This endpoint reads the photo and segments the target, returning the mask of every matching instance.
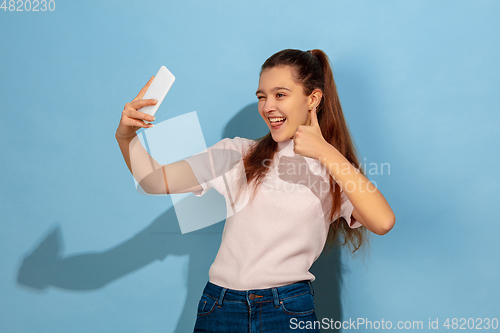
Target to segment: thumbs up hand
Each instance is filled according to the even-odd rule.
[[[317,110],[315,105],[311,111],[310,109],[310,122],[306,122],[306,124],[298,126],[293,138],[294,146],[294,153],[307,157],[316,159],[320,159],[327,145],[331,146],[324,138],[321,131],[317,117]]]

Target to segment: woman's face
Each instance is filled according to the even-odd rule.
[[[256,93],[258,100],[258,109],[260,114],[268,126],[274,141],[281,142],[293,138],[296,130],[299,125],[310,125],[310,120],[309,107],[312,99],[304,94],[303,87],[294,81],[292,75],[292,70],[288,65],[265,69],[260,76],[258,89]]]

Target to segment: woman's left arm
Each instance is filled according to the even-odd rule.
[[[395,216],[391,208],[380,191],[334,147],[326,141],[321,150],[318,160],[325,168],[339,185],[354,207],[352,216],[369,230],[379,235],[384,235],[392,229],[395,223]]]
[[[381,192],[333,146],[323,138],[316,114],[316,106],[311,113],[310,120],[304,125],[298,126],[294,136],[294,152],[303,156],[317,159],[325,168],[339,185],[354,207],[352,214],[353,217],[369,230],[378,235],[384,235],[392,229],[395,223],[395,215]]]

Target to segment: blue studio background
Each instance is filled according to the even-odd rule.
[[[372,235],[370,256],[354,258],[337,249],[314,265],[318,319],[382,321],[423,322],[424,329],[438,318],[438,331],[448,331],[444,325],[447,318],[472,318],[485,329],[485,318],[499,318],[500,279],[497,204],[500,198],[498,177],[499,149],[500,7],[499,1],[397,1],[147,1],[55,1],[55,11],[36,12],[0,10],[0,109],[4,126],[0,132],[1,159],[0,288],[0,332],[189,332],[195,323],[197,303],[208,277],[208,269],[217,253],[224,221],[188,235],[180,233],[170,197],[143,196],[137,192],[114,137],[124,104],[132,100],[161,65],[167,66],[177,79],[157,114],[156,123],[196,110],[207,147],[227,136],[256,137],[267,132],[257,113],[255,93],[260,66],[270,55],[285,48],[322,49],[330,56],[344,112],[364,164],[390,163],[390,173],[370,175],[396,213],[396,227],[385,236]]]

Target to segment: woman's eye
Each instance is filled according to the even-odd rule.
[[[286,96],[282,93],[277,93],[276,96],[277,97],[279,98],[280,97]]]
[[[257,97],[260,101],[260,99],[264,98],[264,96],[259,96]]]

